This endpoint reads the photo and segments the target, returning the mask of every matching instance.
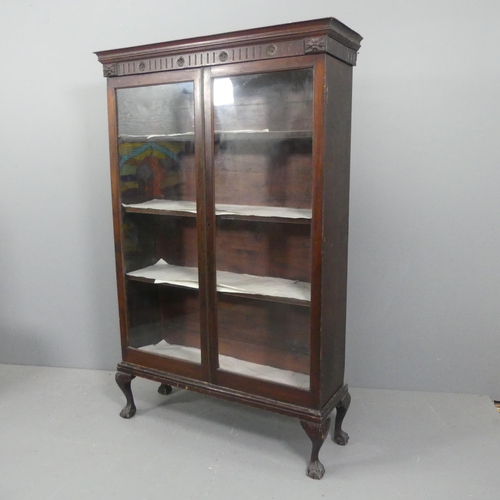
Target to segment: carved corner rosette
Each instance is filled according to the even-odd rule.
[[[118,68],[116,63],[111,63],[109,64],[104,64],[103,67],[103,73],[104,77],[113,77],[118,75]]]
[[[326,52],[327,48],[327,40],[325,36],[323,37],[306,38],[305,43],[304,49],[305,53],[313,53]]]

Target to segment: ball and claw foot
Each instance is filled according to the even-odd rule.
[[[318,460],[309,463],[307,470],[307,476],[313,479],[317,479],[318,480],[322,478],[325,472],[325,469],[322,463]]]
[[[339,445],[344,446],[348,443],[349,438],[348,434],[344,431],[340,430],[339,432],[335,432],[334,437],[334,442]]]
[[[327,418],[324,422],[318,423],[300,421],[303,428],[312,442],[312,451],[310,461],[307,470],[307,476],[313,479],[321,479],[325,472],[324,465],[320,462],[318,457],[320,449],[328,433],[330,426],[330,418]]]
[[[136,412],[136,408],[133,397],[131,389],[131,381],[136,377],[126,373],[121,372],[117,372],[115,378],[117,384],[120,388],[124,394],[126,398],[126,403],[125,407],[121,410],[120,415],[122,418],[129,419],[133,417]]]
[[[136,413],[136,409],[135,405],[132,405],[128,404],[121,410],[120,415],[123,418],[128,419],[132,418],[135,414]]]
[[[162,395],[169,395],[172,391],[172,387],[166,384],[163,384],[162,382],[158,388],[158,393]]]
[[[343,420],[346,414],[350,404],[351,400],[350,394],[347,392],[337,406],[337,410],[335,422],[334,434],[333,439],[336,444],[344,446],[348,443],[349,437],[347,433],[341,429]]]

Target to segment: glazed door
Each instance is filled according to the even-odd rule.
[[[202,377],[202,361],[206,343],[202,339],[205,326],[203,321],[204,293],[200,289],[200,269],[204,264],[205,252],[200,253],[203,197],[199,187],[202,177],[202,123],[200,107],[201,71],[185,71],[174,73],[109,79],[111,113],[117,113],[111,137],[116,137],[113,180],[115,225],[118,256],[117,264],[122,314],[122,340],[124,360],[178,374],[198,378]]]
[[[206,119],[211,124],[211,146],[207,161],[214,172],[212,180],[215,224],[214,239],[217,299],[215,328],[217,335],[216,381],[222,385],[238,388],[266,396],[279,394],[276,389],[278,385],[285,400],[302,403],[310,390],[311,366],[311,290],[313,259],[313,201],[315,186],[313,146],[315,59],[300,58],[263,64],[248,63],[230,67],[212,68],[210,81],[205,85],[205,101],[211,100]]]

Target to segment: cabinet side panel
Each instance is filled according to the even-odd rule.
[[[347,261],[349,190],[351,124],[352,78],[352,67],[337,59],[326,56],[326,74],[325,149],[323,215],[323,240],[321,346],[321,387],[320,406],[324,406],[334,393],[343,383],[345,360],[345,340]]]
[[[112,80],[108,80],[107,90],[108,100],[108,116],[109,142],[111,173],[113,216],[114,237],[115,247],[115,257],[119,311],[122,360],[126,356],[127,340],[127,310],[125,292],[125,283],[123,269],[124,269],[122,253],[122,238],[121,215],[120,190],[120,180],[118,163],[117,120],[116,100],[115,87]]]

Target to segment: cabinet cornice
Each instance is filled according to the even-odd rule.
[[[274,27],[261,28],[199,38],[195,38],[119,49],[95,52],[102,65],[105,77],[111,77],[216,65],[296,56],[311,53],[327,53],[353,66],[356,64],[356,58],[362,37],[337,20],[332,18],[296,23]]]

